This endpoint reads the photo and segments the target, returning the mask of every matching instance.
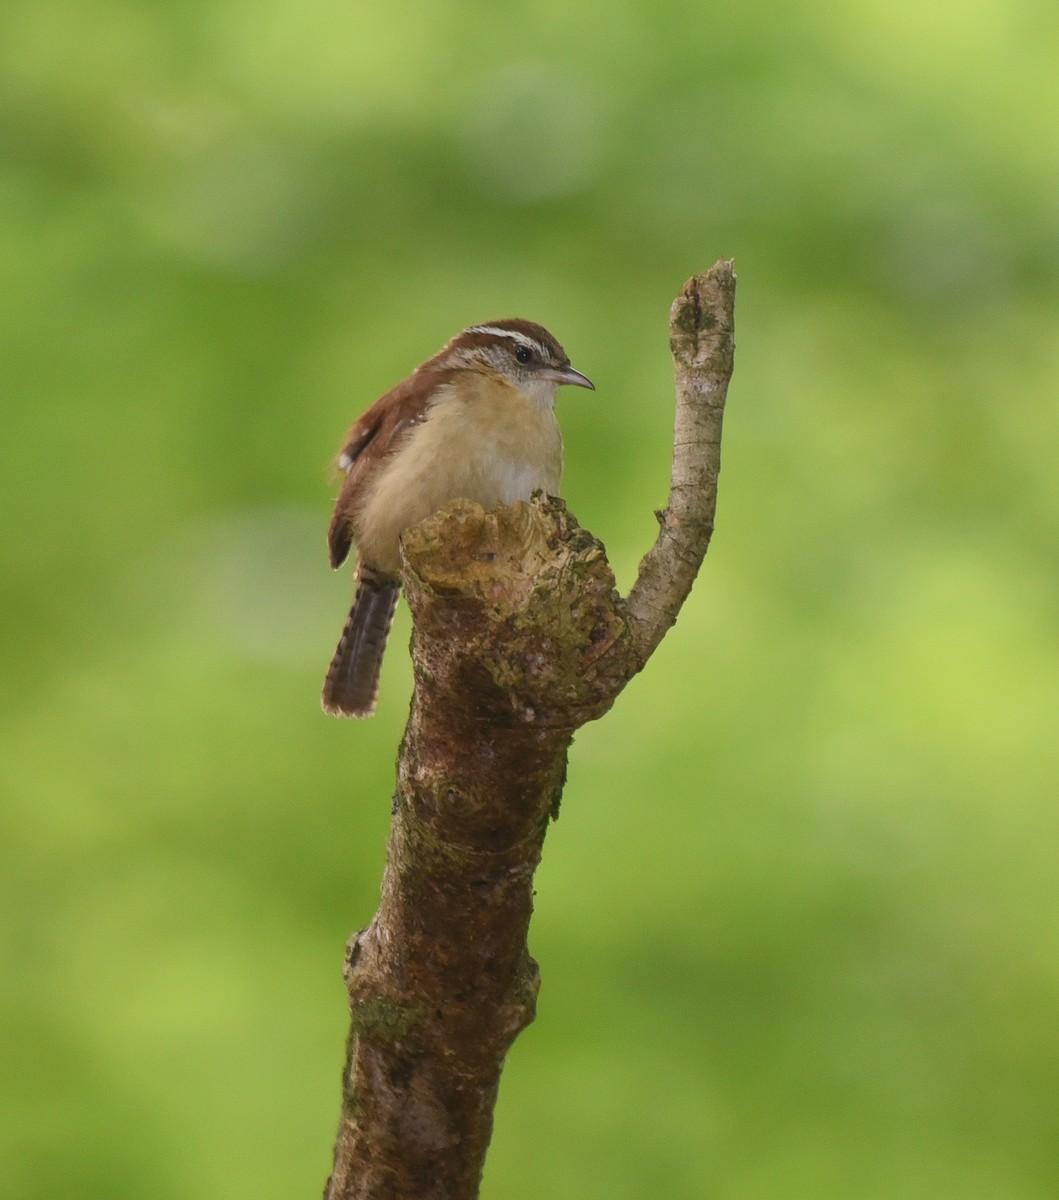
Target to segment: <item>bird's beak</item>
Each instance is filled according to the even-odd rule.
[[[572,385],[594,390],[594,385],[589,378],[571,366],[567,365],[550,373],[552,378],[560,385]]]

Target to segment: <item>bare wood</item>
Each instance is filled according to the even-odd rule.
[[[690,278],[670,308],[670,342],[675,370],[677,398],[670,494],[668,507],[658,514],[660,527],[657,541],[641,562],[638,577],[626,601],[631,632],[645,663],[674,622],[690,590],[708,548],[714,528],[723,416],[728,386],[734,363],[734,308],[736,280],[731,260],[718,262],[705,274]]]
[[[413,617],[414,696],[398,762],[394,814],[380,905],[373,922],[350,941],[345,974],[351,1009],[351,1030],[343,1082],[342,1112],[326,1200],[473,1200],[477,1195],[504,1058],[516,1035],[533,1019],[539,974],[527,948],[533,877],[549,821],[557,815],[571,739],[579,726],[604,714],[675,618],[708,543],[715,500],[720,414],[731,358],[732,266],[724,262],[686,285],[670,316],[679,392],[672,498],[658,539],[627,602],[619,597],[601,544],[575,522],[560,500],[543,497],[490,511],[461,500],[404,535],[402,579]]]

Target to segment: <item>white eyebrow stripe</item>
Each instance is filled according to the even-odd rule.
[[[542,344],[535,339],[516,331],[485,325],[480,325],[467,328],[466,333],[479,333],[509,338],[531,350],[535,350],[544,355],[545,350]]]

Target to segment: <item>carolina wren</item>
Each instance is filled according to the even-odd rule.
[[[371,406],[349,430],[337,463],[346,476],[338,495],[328,537],[332,568],[341,566],[355,543],[358,554],[355,598],[323,686],[322,708],[336,716],[370,717],[375,708],[381,662],[398,596],[401,534],[457,498],[472,499],[487,508],[529,498],[536,489],[557,494],[562,470],[562,436],[553,410],[557,388],[564,383],[593,389],[592,381],[572,367],[560,343],[540,325],[516,317],[468,327]]]

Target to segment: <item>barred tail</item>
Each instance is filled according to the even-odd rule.
[[[324,682],[322,700],[324,711],[336,716],[369,717],[374,713],[381,664],[397,601],[399,586],[397,581],[359,562],[357,572],[357,587],[352,607]]]

